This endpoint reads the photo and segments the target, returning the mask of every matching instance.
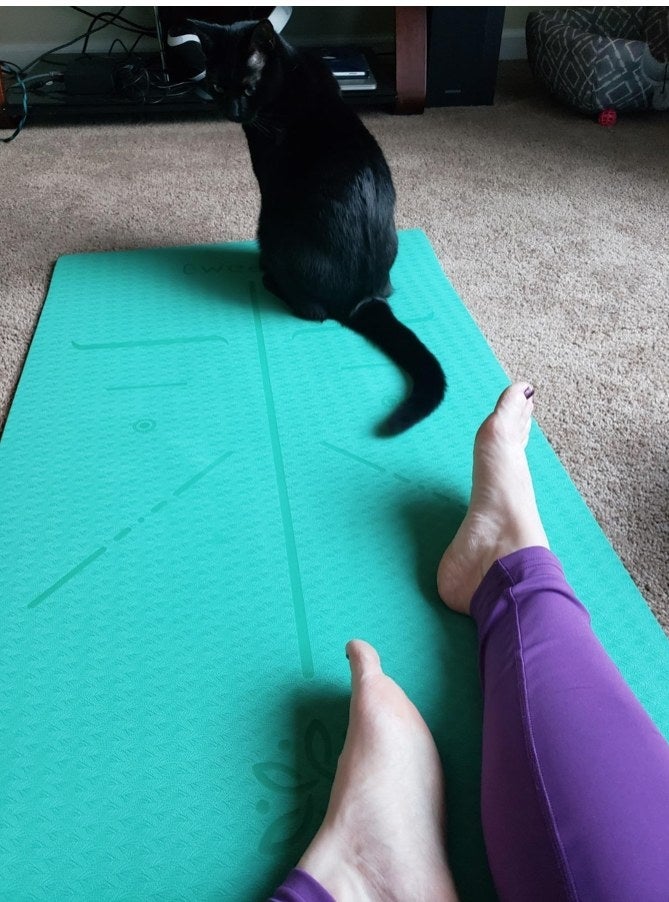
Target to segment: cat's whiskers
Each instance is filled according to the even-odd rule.
[[[279,119],[268,114],[257,114],[249,125],[254,127],[259,131],[269,137],[276,135],[281,131],[283,127]]]
[[[255,129],[262,134],[264,134],[271,138],[272,132],[270,128],[262,122],[262,120],[258,117],[256,117],[249,123],[249,127]]]

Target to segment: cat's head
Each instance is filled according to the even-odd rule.
[[[207,63],[207,83],[212,96],[221,107],[226,117],[235,122],[248,123],[254,119],[260,109],[276,95],[281,81],[281,73],[277,57],[277,35],[270,21],[266,19],[256,22],[243,22],[224,26],[188,19],[188,25],[200,39]]]

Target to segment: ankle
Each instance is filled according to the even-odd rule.
[[[347,899],[355,897],[351,893],[351,880],[338,837],[335,832],[323,824],[298,862],[297,867],[305,871],[314,879],[338,902],[343,902]]]

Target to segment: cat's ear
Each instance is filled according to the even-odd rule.
[[[251,49],[260,51],[262,53],[267,53],[273,50],[276,44],[276,33],[272,24],[268,19],[262,19],[255,27],[251,35],[250,44]]]
[[[178,30],[181,32],[190,31],[198,37],[205,54],[208,58],[220,43],[225,30],[223,26],[218,25],[211,23],[193,19],[186,19],[183,27]]]

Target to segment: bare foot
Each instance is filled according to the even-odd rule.
[[[530,472],[525,453],[531,423],[533,389],[526,383],[515,383],[502,393],[492,414],[486,419],[478,430],[474,446],[473,482],[469,508],[461,526],[443,555],[437,572],[437,584],[440,597],[448,606],[462,613],[469,613],[471,599],[494,560],[529,546],[550,547],[538,513]]]
[[[383,673],[375,648],[360,640],[353,640],[346,645],[352,673],[352,692],[348,730],[323,824],[297,866],[312,875],[339,902],[408,902],[458,902],[446,857],[444,791],[441,763],[432,737],[420,714],[397,684]]]

